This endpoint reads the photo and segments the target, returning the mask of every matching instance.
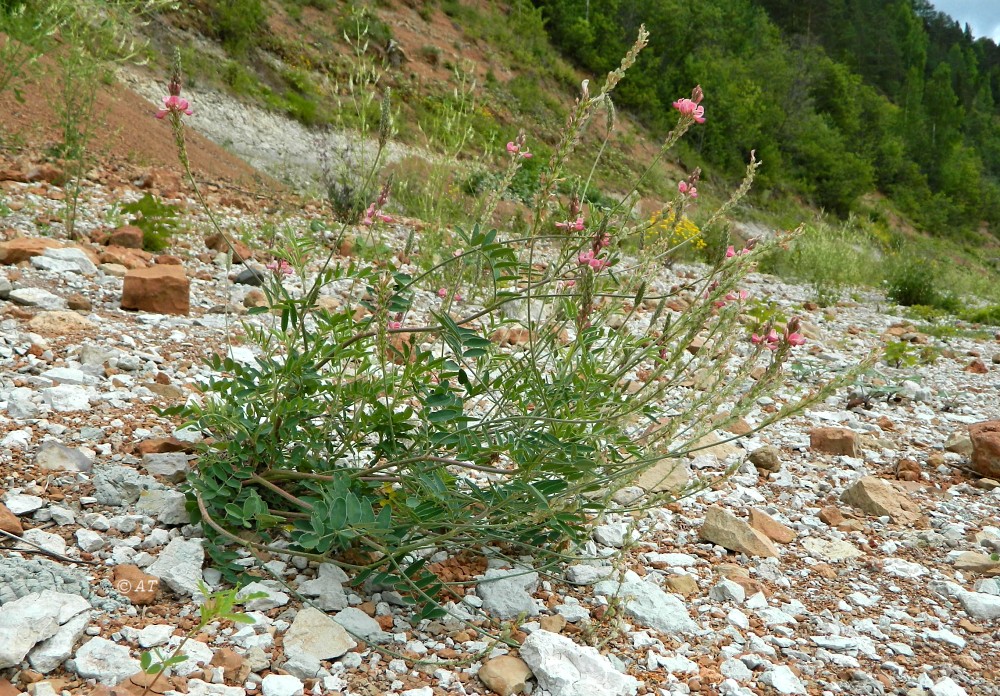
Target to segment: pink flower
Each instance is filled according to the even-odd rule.
[[[583,231],[585,227],[584,217],[580,216],[573,222],[568,221],[564,222],[555,223],[555,228],[566,230]]]
[[[607,233],[600,237],[600,238],[595,240],[594,244],[596,249],[600,250],[600,249],[608,247],[610,244],[610,237]]]
[[[745,290],[741,290],[737,292],[731,292],[726,295],[725,298],[728,301],[741,301],[746,300],[749,296],[749,291]]]
[[[446,297],[448,293],[447,289],[443,287],[437,291],[437,295],[442,299]]]
[[[673,102],[673,107],[679,111],[682,116],[690,116],[698,123],[705,123],[704,112],[704,107],[695,104],[692,100],[684,98],[677,101]]]
[[[803,345],[806,341],[804,336],[796,332],[788,333],[785,338],[788,343],[793,346],[799,346]]]
[[[595,252],[592,250],[588,250],[579,254],[578,261],[580,265],[587,266],[596,272],[598,272],[609,266],[610,262],[604,259],[597,258]]]
[[[266,268],[277,274],[278,273],[285,275],[290,275],[294,272],[292,267],[286,260],[282,259],[280,261],[276,260],[266,264]]]
[[[678,182],[678,189],[681,194],[690,196],[692,198],[697,198],[698,194],[696,186],[685,181]]]
[[[725,253],[726,258],[731,258],[735,256],[736,254],[734,247],[734,246],[731,245],[727,247],[726,254]]]
[[[163,98],[164,107],[157,111],[155,115],[157,119],[162,119],[168,114],[181,114],[192,115],[193,113],[187,100],[177,95],[171,95]]]
[[[402,325],[400,321],[387,321],[387,328],[390,330],[396,330],[401,329]]]
[[[386,223],[391,223],[395,221],[391,216],[384,214],[380,210],[376,208],[376,203],[372,203],[367,209],[364,217],[361,221],[361,224],[365,226],[372,226],[376,220]]]
[[[522,158],[530,158],[534,155],[526,150],[522,152],[522,145],[512,141],[507,143],[506,148],[509,154],[518,156]]]
[[[453,294],[453,301],[456,302],[460,302],[464,299],[462,295],[458,293]]]
[[[751,342],[755,345],[766,344],[766,348],[771,351],[778,349],[781,338],[773,328],[765,335],[759,335],[755,333],[751,335]]]

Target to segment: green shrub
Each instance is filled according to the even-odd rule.
[[[962,319],[971,323],[985,324],[989,325],[1000,326],[1000,303],[973,309],[965,309],[960,311],[959,315]]]
[[[257,357],[250,363],[215,356],[202,403],[192,400],[172,411],[211,436],[189,478],[189,491],[209,542],[205,547],[232,580],[239,571],[231,543],[342,565],[356,576],[396,590],[416,606],[414,621],[441,616],[450,589],[426,565],[431,554],[488,548],[508,559],[531,557],[536,568],[552,567],[577,553],[615,493],[655,466],[669,470],[695,449],[706,434],[741,418],[764,396],[785,388],[781,370],[799,341],[791,318],[785,336],[754,342],[743,322],[741,284],[769,243],[720,263],[682,288],[652,292],[661,259],[624,257],[644,228],[633,225],[622,200],[611,211],[590,212],[582,227],[553,238],[544,213],[581,134],[645,42],[645,30],[619,69],[581,99],[548,162],[521,134],[502,152],[506,165],[479,214],[487,220],[523,166],[531,166],[534,200],[531,229],[516,239],[484,226],[457,228],[442,261],[412,276],[397,269],[386,251],[371,263],[337,259],[324,248],[331,236],[321,227],[288,231],[276,262],[264,285],[269,301],[243,327]],[[383,231],[390,187],[360,197],[379,177],[378,155],[369,171],[352,172],[361,184],[344,197],[366,208],[364,241],[373,247],[398,238]],[[792,386],[802,397],[756,423],[758,429],[825,397],[836,384]],[[361,302],[320,310],[321,298],[346,287],[357,289]],[[681,117],[664,150],[696,123],[691,115]],[[746,193],[757,167],[752,162],[743,183],[719,215]],[[647,500],[652,506],[705,485],[697,483]],[[184,145],[179,113],[172,115],[175,133]],[[303,282],[285,287],[285,270]],[[703,341],[707,349],[690,352],[694,340]],[[193,182],[183,148],[181,160]]]
[[[134,202],[123,204],[121,208],[122,213],[132,216],[127,222],[143,230],[143,247],[149,251],[160,251],[168,247],[171,236],[176,233],[179,225],[179,211],[177,206],[165,203],[147,192],[142,198]]]
[[[941,290],[942,280],[939,267],[935,262],[920,258],[897,258],[890,263],[890,269],[886,284],[886,293],[888,298],[902,306],[924,305],[954,313],[961,306],[958,298],[953,294]]]
[[[243,55],[259,42],[265,28],[269,12],[262,0],[212,0],[209,13],[211,24],[211,30],[229,52],[235,55]]]

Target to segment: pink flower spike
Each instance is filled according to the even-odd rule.
[[[520,147],[512,141],[507,143],[506,148],[509,154],[516,154],[520,151]]]
[[[691,116],[696,123],[705,123],[704,112],[704,108],[690,99],[684,98],[673,102],[673,107],[678,110],[682,116]]]
[[[446,297],[448,293],[446,288],[442,287],[437,291],[437,295],[442,299]]]
[[[805,337],[798,333],[792,332],[794,333],[789,333],[786,337],[786,341],[793,346],[799,346],[803,345],[806,341]]]
[[[592,250],[588,250],[580,253],[578,257],[578,261],[580,265],[588,265],[594,259],[595,255]]]
[[[268,263],[265,267],[275,273],[279,273],[283,275],[290,275],[294,272],[292,266],[286,261],[282,259],[281,261],[276,260]]]
[[[163,98],[164,107],[156,112],[156,117],[160,119],[164,118],[168,114],[173,113],[191,115],[193,114],[188,101],[180,96],[172,94]]]
[[[726,258],[731,258],[737,255],[735,251],[734,246],[731,245],[727,247],[726,254],[725,253]]]

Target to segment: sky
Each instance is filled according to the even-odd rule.
[[[944,12],[958,21],[961,26],[969,24],[975,37],[992,37],[995,42],[1000,43],[1000,0],[930,0],[937,10]]]

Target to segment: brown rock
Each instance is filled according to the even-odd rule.
[[[178,256],[170,254],[161,254],[156,256],[154,260],[156,264],[163,265],[174,265],[179,266],[183,265],[183,260]]]
[[[11,684],[12,683],[5,678],[0,678],[0,696],[21,696],[22,692]]]
[[[44,335],[56,335],[60,336],[81,333],[92,333],[97,329],[97,325],[90,320],[74,311],[58,310],[40,312],[28,322],[29,328],[36,333]]]
[[[130,249],[125,247],[115,246],[109,246],[102,250],[99,258],[100,264],[110,264],[119,265],[129,269],[144,268],[148,266],[151,259],[152,255],[140,249]]]
[[[826,563],[817,563],[811,566],[812,570],[822,577],[828,579],[836,579],[837,574],[833,567]]]
[[[67,179],[64,171],[55,165],[50,163],[39,163],[30,166],[25,173],[24,180],[27,182],[39,182],[44,181],[59,186],[63,185]]]
[[[508,696],[521,693],[525,690],[527,680],[533,676],[531,670],[524,661],[508,654],[489,660],[483,664],[478,673],[478,677],[484,685],[500,696]]]
[[[994,561],[990,555],[976,552],[964,552],[954,561],[954,567],[958,570],[980,573],[987,573],[995,569],[1000,568],[1000,561]]]
[[[842,512],[836,506],[824,506],[819,513],[819,519],[831,527],[835,527],[844,522],[845,518]]]
[[[753,508],[750,512],[750,526],[763,533],[770,539],[778,543],[785,544],[791,543],[797,536],[796,532],[773,518],[769,515],[759,509]]]
[[[227,253],[232,250],[233,256],[233,263],[238,264],[253,258],[253,251],[247,246],[236,240],[228,239],[220,233],[215,233],[205,238],[206,247],[214,251]]]
[[[989,372],[989,369],[982,360],[977,358],[971,361],[966,367],[964,371],[973,374],[985,374]]]
[[[732,443],[719,438],[714,432],[710,432],[698,440],[696,444],[692,447],[694,451],[689,454],[690,457],[709,455],[713,456],[721,462],[725,461],[731,457],[741,455],[745,450]]]
[[[714,569],[719,575],[726,579],[733,580],[740,577],[745,578],[749,578],[750,576],[749,571],[742,566],[736,564],[726,563],[717,565]]]
[[[92,310],[92,305],[91,301],[79,293],[72,293],[66,298],[67,304],[70,310],[88,312]]]
[[[223,677],[225,681],[230,684],[242,685],[246,680],[250,673],[251,669],[249,662],[242,656],[229,647],[223,647],[216,651],[211,660],[210,665],[214,667],[221,667],[223,670]]]
[[[180,387],[170,384],[162,384],[158,382],[148,382],[141,385],[161,397],[168,400],[181,400],[186,398],[186,392]]]
[[[143,249],[144,232],[141,228],[131,225],[124,225],[113,230],[104,241],[105,245],[112,246],[116,246],[131,249]]]
[[[634,485],[638,486],[648,492],[654,493],[683,490],[689,483],[690,472],[686,461],[674,459],[663,459],[642,473],[636,480]]]
[[[969,435],[972,446],[972,458],[971,463],[974,470],[985,478],[1000,478],[1000,420],[992,420],[969,425]]]
[[[190,310],[190,284],[183,267],[167,265],[131,270],[124,278],[121,306],[124,309],[138,310],[164,314],[187,315]]]
[[[753,528],[745,521],[737,517],[720,507],[713,506],[708,509],[705,520],[700,531],[700,536],[704,539],[730,550],[745,553],[752,556],[775,557],[779,556],[778,550],[771,541],[764,534]]]
[[[699,592],[699,588],[696,579],[689,575],[676,575],[666,578],[664,583],[668,591],[676,593],[686,597],[694,595]]]
[[[729,579],[733,582],[741,586],[745,591],[747,597],[750,597],[762,591],[766,596],[768,593],[762,583],[758,580],[747,577],[737,576]]]
[[[185,452],[189,453],[194,451],[194,447],[189,443],[184,442],[174,437],[168,437],[164,438],[153,438],[140,442],[137,449],[140,455],[179,452]]]
[[[771,446],[764,446],[753,451],[748,457],[750,461],[757,469],[767,471],[779,471],[781,467],[780,451],[777,447]]]
[[[12,534],[20,536],[23,532],[23,528],[19,518],[6,507],[7,506],[0,501],[0,530]]]
[[[544,615],[539,619],[539,623],[542,629],[554,633],[560,633],[566,625],[567,622],[564,616],[560,614]]]
[[[40,238],[16,238],[0,244],[0,264],[9,265],[15,265],[36,256],[42,255],[46,248],[63,248],[62,244],[52,239]]]
[[[968,618],[962,618],[958,623],[959,627],[973,634],[981,634],[987,631],[982,627],[972,623]]]
[[[127,597],[134,605],[141,606],[153,604],[158,594],[160,581],[158,577],[145,573],[135,565],[127,564],[114,566],[112,581],[112,585],[118,592]]]
[[[249,308],[263,307],[267,305],[267,299],[265,293],[258,288],[253,288],[244,295],[243,302],[244,307]]]
[[[740,418],[735,421],[726,427],[726,431],[732,434],[740,436],[746,435],[751,433],[753,429],[751,427],[743,418]]]
[[[887,481],[874,477],[865,477],[860,479],[841,494],[841,500],[854,507],[862,510],[868,514],[876,516],[889,516],[895,523],[911,525],[910,524],[926,523],[919,511],[919,507],[907,497],[899,492]]]
[[[980,489],[990,491],[1000,488],[1000,481],[988,478],[982,478],[974,482],[974,486]]]
[[[855,457],[860,457],[860,449],[857,442],[857,436],[855,432],[849,429],[834,427],[813,428],[809,433],[810,439],[810,448],[815,451],[836,455]]]

